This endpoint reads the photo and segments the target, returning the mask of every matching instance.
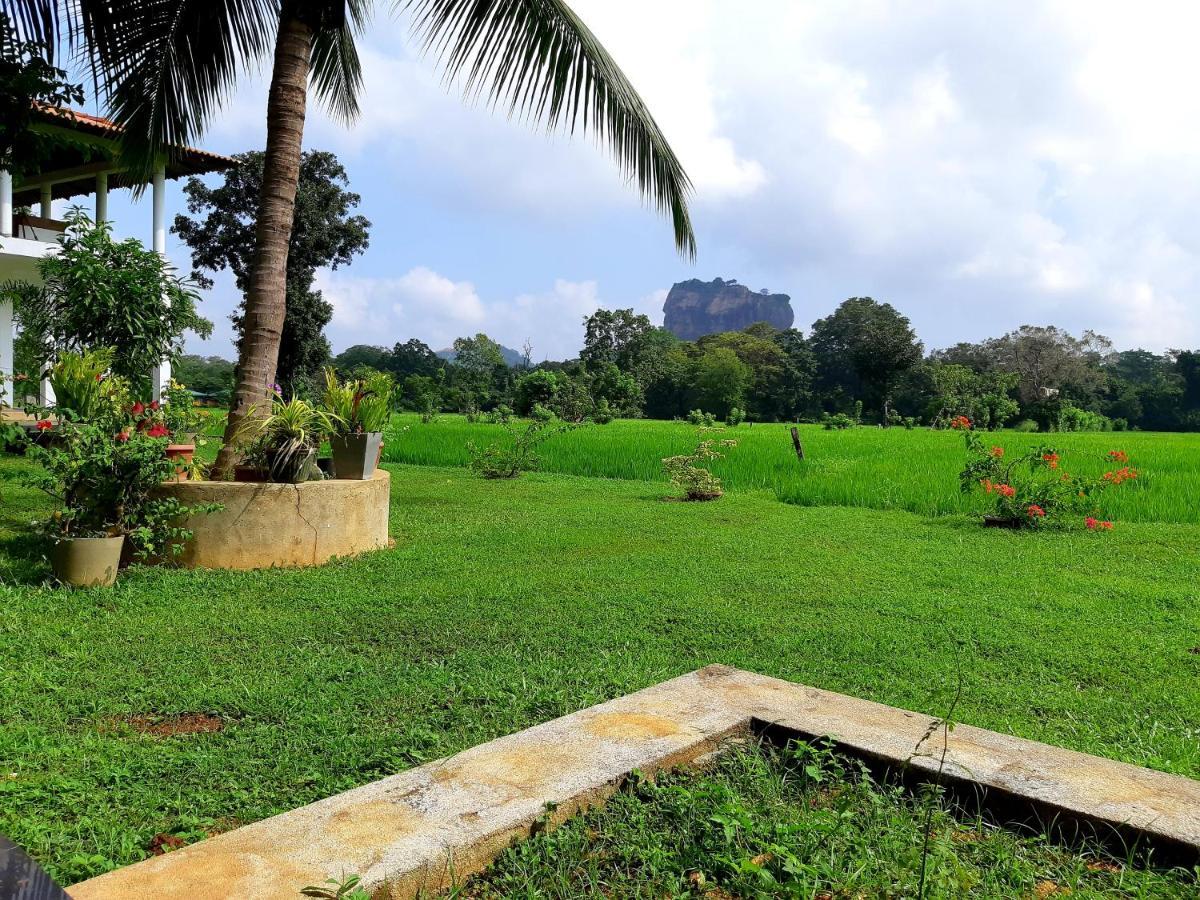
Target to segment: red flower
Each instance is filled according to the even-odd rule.
[[[1105,530],[1112,530],[1113,526],[1112,522],[1107,520],[1100,522],[1100,527]]]
[[[1090,516],[1085,519],[1086,527],[1090,530],[1095,530],[1099,526],[1100,522],[1095,518]]]
[[[996,458],[1000,458],[1004,456],[1005,451],[1003,447],[997,446],[993,446],[990,452],[992,456]]]
[[[169,429],[162,423],[155,423],[146,433],[148,437],[155,438],[168,436],[170,433]]]
[[[141,416],[145,410],[145,405],[139,401],[134,403],[130,411],[133,416]]]
[[[39,431],[44,432],[53,428],[53,422],[47,418],[36,422],[36,427]]]
[[[996,489],[1003,497],[1011,497],[1015,495],[1016,489],[1006,484],[1001,484],[996,487]]]
[[[1115,461],[1123,464],[1128,462],[1128,454],[1124,451],[1118,450],[1114,450],[1109,452],[1108,456]]]
[[[97,373],[96,377],[95,375],[95,380],[98,382],[102,381],[103,377],[102,373]]]
[[[1049,468],[1054,469],[1058,468],[1059,456],[1056,452],[1051,452],[1043,455],[1042,459],[1047,463]]]
[[[130,434],[127,430],[123,430],[119,432],[114,436],[115,440],[121,443],[127,442],[130,438]]]
[[[990,479],[985,478],[981,480],[981,484],[986,494],[990,494],[997,488]]]
[[[965,416],[960,415],[952,419],[950,423],[950,428],[957,430],[969,430],[972,426],[970,419]]]
[[[1042,517],[1046,516],[1045,510],[1037,504],[1031,504],[1027,510],[1028,515],[1032,518]]]
[[[153,411],[157,411],[160,407],[159,401],[155,400],[150,403],[149,408]]]

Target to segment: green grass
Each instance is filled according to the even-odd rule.
[[[957,476],[966,458],[959,432],[868,428],[829,432],[818,426],[800,426],[806,460],[796,460],[786,424],[757,424],[728,429],[722,435],[740,443],[712,468],[730,490],[768,490],[787,502],[808,506],[832,505],[905,510],[928,516],[963,513],[980,508],[980,498],[959,492]],[[1111,449],[1126,449],[1142,478],[1110,493],[1105,500],[1107,514],[1116,520],[1200,524],[1199,434],[1126,433],[1033,435],[1005,431],[990,438],[1011,453],[1047,442],[1062,450],[1064,468],[1075,473],[1097,475],[1112,467],[1104,459]],[[702,437],[714,435],[684,423],[623,419],[604,426],[590,426],[550,439],[540,451],[544,471],[606,478],[664,481],[661,458],[691,451]],[[388,461],[424,465],[467,465],[467,441],[483,444],[507,438],[502,426],[467,422],[461,416],[442,416],[434,423],[422,424],[416,415],[397,416],[386,439],[385,457]]]
[[[999,827],[978,812],[952,814],[929,793],[916,798],[894,782],[878,782],[862,766],[815,748],[778,749],[767,746],[732,749],[709,771],[665,775],[651,781],[635,779],[600,808],[506,850],[492,867],[451,894],[461,900],[608,897],[680,898],[787,897],[918,897],[922,854],[926,859],[925,896],[930,898],[1097,897],[1195,897],[1195,877],[1181,870],[1155,872],[1131,866],[1088,844],[1065,849],[1036,831],[1021,833]],[[923,824],[929,814],[932,835],[926,853]]]
[[[1200,772],[1200,611],[1194,593],[1200,578],[1200,526],[1131,522],[1110,533],[1014,533],[984,529],[965,517],[922,518],[900,511],[787,505],[762,492],[733,491],[716,504],[666,503],[662,483],[538,474],[494,483],[455,468],[395,466],[390,550],[316,569],[251,573],[133,569],[113,589],[70,592],[40,585],[48,573],[40,545],[21,534],[42,503],[21,489],[0,481],[0,830],[25,846],[65,882],[142,858],[158,832],[195,837],[269,815],[717,661],[936,715],[946,709],[962,674],[960,721],[1194,777]],[[190,713],[219,715],[226,726],[218,732],[161,739],[126,726],[129,716]]]

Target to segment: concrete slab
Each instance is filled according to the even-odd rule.
[[[202,842],[78,884],[68,891],[77,900],[214,900],[218,898],[296,898],[302,886],[357,873],[374,900],[412,898],[420,891],[435,891],[482,869],[513,841],[544,825],[553,825],[610,795],[633,769],[650,772],[699,759],[730,737],[766,725],[808,736],[832,736],[844,749],[893,764],[934,772],[941,752],[940,739],[914,757],[914,749],[936,720],[928,716],[722,666],[704,669]],[[950,733],[946,772],[959,780],[1106,826],[1121,828],[1200,853],[1200,782],[966,726],[959,726]]]

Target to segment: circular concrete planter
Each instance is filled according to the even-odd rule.
[[[351,556],[388,546],[390,475],[378,469],[371,479],[362,481],[325,480],[294,484],[195,481],[164,484],[158,489],[163,496],[174,497],[186,505],[221,503],[222,511],[191,516],[184,525],[194,533],[175,562],[187,567],[250,569],[319,565],[336,556]]]

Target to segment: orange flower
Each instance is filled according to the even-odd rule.
[[[1128,454],[1124,451],[1118,450],[1114,450],[1109,452],[1108,456],[1115,461],[1123,464],[1128,462]]]
[[[1032,518],[1046,517],[1046,513],[1043,508],[1036,504],[1031,504],[1027,509],[1028,515]]]
[[[1056,452],[1051,452],[1043,455],[1042,459],[1047,463],[1049,468],[1054,469],[1058,468],[1059,456]]]
[[[996,487],[996,489],[1002,496],[1010,498],[1016,494],[1016,489],[1007,484],[1001,484]]]
[[[1005,451],[1003,447],[997,446],[993,446],[990,452],[992,456],[996,458],[1000,458],[1004,456]]]
[[[985,478],[980,481],[981,485],[985,491],[986,494],[991,494],[995,490],[995,486],[990,479]]]

